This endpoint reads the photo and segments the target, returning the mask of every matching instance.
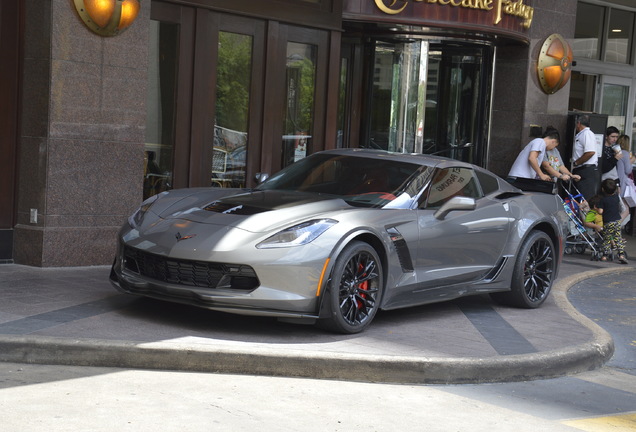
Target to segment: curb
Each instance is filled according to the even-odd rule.
[[[122,341],[25,336],[0,336],[0,361],[18,363],[165,370],[341,380],[409,384],[454,384],[521,381],[551,378],[591,370],[601,366],[610,359],[614,351],[614,344],[610,335],[595,323],[577,311],[567,300],[567,291],[576,284],[586,279],[612,273],[628,271],[633,269],[612,268],[590,271],[568,277],[556,283],[552,290],[558,307],[593,333],[592,341],[560,349],[532,354],[479,358],[419,357],[379,355],[358,355],[334,353],[312,353],[296,350],[282,352],[265,348],[235,349],[220,348],[201,345],[166,342],[138,343]]]

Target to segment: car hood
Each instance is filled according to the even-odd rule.
[[[328,195],[291,191],[281,191],[275,190],[242,192],[223,196],[223,192],[203,190],[177,200],[167,205],[161,205],[152,210],[167,223],[183,220],[196,223],[238,228],[252,232],[265,232],[297,221],[301,222],[310,218],[319,218],[326,213],[351,208],[344,200]],[[169,193],[164,199],[170,199]]]

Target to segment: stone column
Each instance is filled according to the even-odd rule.
[[[146,83],[150,10],[150,0],[142,1],[140,14],[134,24],[122,34],[112,37],[102,37],[90,31],[79,18],[71,0],[20,0],[25,2],[24,62],[18,177],[18,216],[15,230],[14,259],[16,263],[43,267],[101,265],[111,263],[115,252],[117,231],[128,215],[142,199]]]

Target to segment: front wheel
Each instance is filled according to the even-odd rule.
[[[370,324],[378,310],[383,290],[383,277],[382,266],[378,255],[374,249],[366,243],[355,241],[346,246],[337,259],[332,272],[327,293],[323,307],[327,309],[328,317],[320,320],[317,325],[328,330],[348,334],[354,334],[362,331]]]
[[[552,287],[556,266],[556,252],[552,241],[548,235],[541,231],[534,231],[526,238],[518,252],[512,276],[511,288],[509,292],[490,294],[495,300],[503,304],[526,308],[537,308],[545,301]]]

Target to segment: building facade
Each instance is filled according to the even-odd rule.
[[[69,0],[0,0],[0,43],[4,57],[0,67],[0,149],[5,156],[0,161],[0,261],[37,266],[76,266],[110,264],[114,254],[117,229],[145,197],[172,188],[205,186],[222,187],[252,187],[258,173],[271,173],[313,152],[336,147],[370,147],[402,152],[432,153],[472,162],[505,176],[516,155],[538,130],[551,124],[565,132],[569,110],[600,111],[614,109],[615,94],[624,94],[624,130],[632,133],[635,94],[633,16],[636,11],[627,1],[519,0],[143,0],[136,21],[122,34],[106,38],[88,29]],[[574,49],[576,63],[569,82],[554,92],[546,92],[538,74],[539,59],[546,40],[553,34],[560,34]],[[604,14],[595,37],[588,33],[587,17],[598,18],[598,7]],[[618,22],[631,32],[627,43],[608,29]],[[619,20],[631,13],[631,27]]]

